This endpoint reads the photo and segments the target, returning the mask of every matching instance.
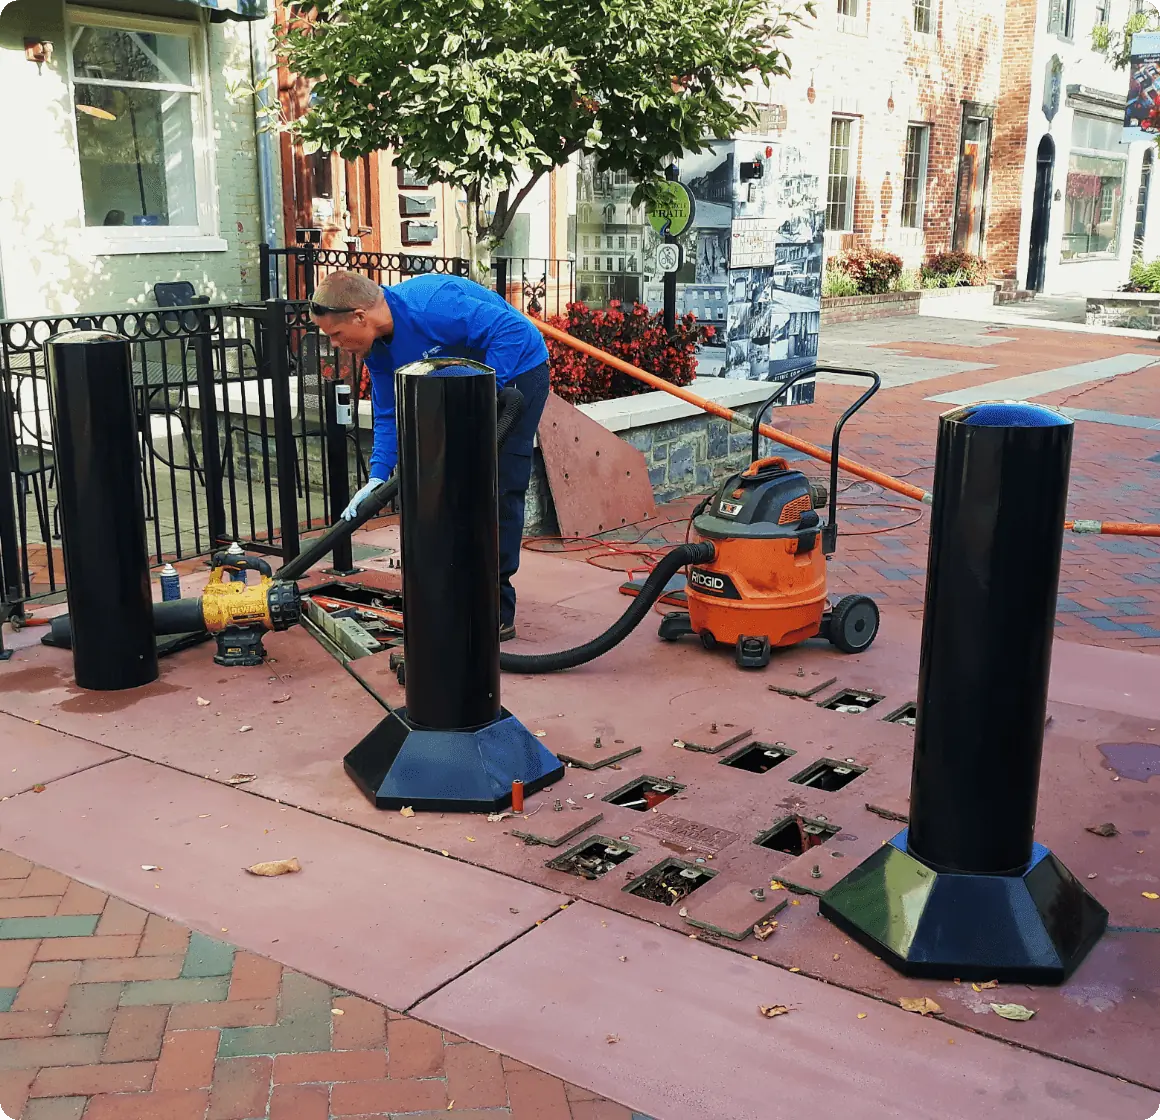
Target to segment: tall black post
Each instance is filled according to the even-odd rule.
[[[150,683],[158,678],[138,441],[137,416],[133,398],[130,342],[110,333],[75,330],[58,336],[49,343],[49,372],[55,401],[54,437],[64,565],[71,623],[75,678],[81,688],[103,691],[122,690]]]
[[[1107,912],[1049,850],[1033,842],[1073,429],[1069,418],[1042,406],[1008,402],[967,406],[944,414],[939,422],[908,827],[822,896],[821,912],[907,975],[1061,983],[1106,929]]]
[[[458,359],[433,359],[409,364],[396,372],[402,536],[406,707],[389,715],[345,757],[346,771],[379,807],[493,812],[510,804],[513,779],[529,794],[561,778],[564,767],[500,702],[498,515],[495,375],[488,367]]]
[[[663,277],[663,319],[666,332],[671,335],[675,332],[676,316],[677,272],[666,272]],[[679,181],[679,167],[675,164],[671,164],[666,170],[666,179],[670,181]],[[677,244],[677,238],[666,232],[664,239],[665,243]]]

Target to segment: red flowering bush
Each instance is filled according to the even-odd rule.
[[[981,258],[967,252],[955,250],[935,254],[921,267],[921,277],[927,287],[948,287],[977,286],[985,283],[987,275],[987,262]]]
[[[903,269],[903,260],[897,255],[876,247],[861,246],[844,251],[834,261],[837,268],[851,278],[857,285],[858,294],[866,295],[887,293],[900,277]]]
[[[580,302],[569,303],[566,314],[551,317],[546,320],[550,325],[678,386],[688,385],[696,375],[696,353],[699,346],[715,336],[714,326],[698,324],[695,315],[689,313],[678,319],[671,337],[665,330],[663,312],[652,312],[643,304],[635,303],[626,311],[620,301],[612,300],[606,310],[594,310]],[[648,386],[564,344],[548,339],[552,390],[567,402],[578,404],[625,397],[649,391]]]

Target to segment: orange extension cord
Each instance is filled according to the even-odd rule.
[[[570,347],[654,388],[679,398],[704,411],[752,431],[752,420],[728,408],[668,382],[536,318],[531,320],[546,337]],[[933,498],[930,492],[839,455],[838,466],[849,473],[918,502],[930,504]],[[1151,524],[1081,520],[1065,521],[1065,530],[1079,534],[1095,534],[1129,536],[1160,536],[1160,524]],[[763,423],[758,429],[764,437],[829,464],[832,456],[829,451]]]

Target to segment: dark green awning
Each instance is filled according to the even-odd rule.
[[[185,0],[199,6],[210,9],[217,17],[222,18],[252,20],[264,18],[267,14],[267,0]]]

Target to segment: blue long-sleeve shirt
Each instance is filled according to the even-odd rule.
[[[479,361],[496,370],[497,389],[503,387],[520,375],[549,360],[546,344],[535,326],[497,294],[469,280],[446,275],[423,275],[383,289],[395,326],[391,341],[377,340],[365,360],[370,375],[374,428],[374,446],[370,460],[370,476],[386,480],[397,463],[397,429],[394,373],[397,368],[426,357],[456,357]]]

